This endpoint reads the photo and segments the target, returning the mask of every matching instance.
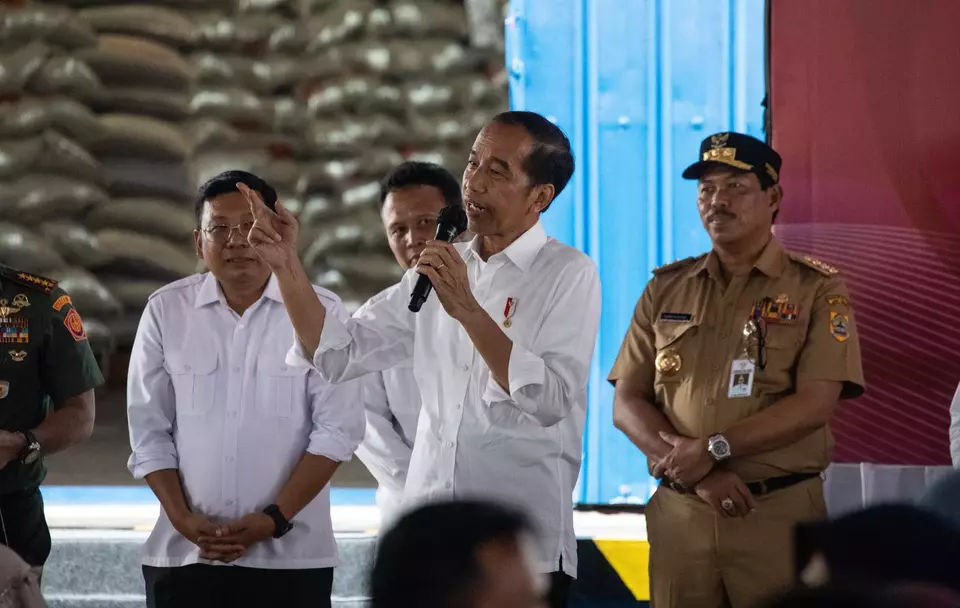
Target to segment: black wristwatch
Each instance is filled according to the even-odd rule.
[[[285,518],[276,504],[272,504],[264,508],[262,512],[273,519],[275,526],[275,530],[273,534],[273,538],[278,539],[288,533],[294,526]]]
[[[39,459],[41,451],[41,446],[34,435],[31,431],[21,431],[17,433],[22,436],[26,442],[26,446],[21,451],[19,455],[19,461],[25,465],[30,465],[35,463]]]

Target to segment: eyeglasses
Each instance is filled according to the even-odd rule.
[[[765,348],[765,324],[759,318],[751,318],[744,326],[743,333],[747,346],[747,352],[750,359],[762,370],[765,368],[766,357]]]
[[[200,230],[209,241],[214,243],[221,244],[228,242],[234,230],[236,230],[243,241],[247,238],[254,224],[254,220],[249,220],[237,225],[218,224],[209,226]]]

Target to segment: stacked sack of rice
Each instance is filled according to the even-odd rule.
[[[306,103],[310,123],[307,132],[307,151],[312,158],[302,166],[299,191],[305,202],[301,216],[303,260],[318,282],[339,292],[349,306],[354,306],[399,278],[399,270],[386,247],[379,218],[379,180],[389,169],[406,158],[440,163],[459,177],[476,133],[494,114],[507,108],[506,80],[499,51],[483,51],[469,46],[467,21],[462,0],[307,0],[309,40],[305,50],[303,79],[298,90]]]
[[[294,96],[296,84],[301,80],[302,66],[301,59],[307,40],[298,0],[237,0],[229,11],[211,12],[199,19],[197,48],[190,58],[197,72],[197,85],[192,98],[195,130],[195,154],[196,186],[227,168],[246,170],[261,176],[276,188],[280,197],[295,214],[301,209],[296,189],[299,172],[297,159],[303,157],[307,124],[305,104]]]
[[[121,305],[108,289],[90,272],[109,262],[111,255],[100,240],[83,225],[85,215],[104,206],[108,201],[104,168],[92,152],[106,132],[89,106],[103,91],[102,83],[84,57],[98,44],[96,34],[73,12],[63,7],[19,3],[0,5],[0,262],[26,271],[48,276],[60,282],[85,320],[86,333],[103,367],[114,348],[114,338],[107,326],[121,315]]]
[[[81,56],[103,84],[90,103],[99,116],[102,133],[91,149],[103,167],[109,201],[86,214],[85,222],[109,255],[109,261],[96,269],[99,277],[122,304],[123,316],[112,325],[122,348],[131,344],[148,295],[165,283],[195,272],[197,265],[192,236],[194,225],[192,204],[194,181],[192,168],[193,144],[190,138],[191,94],[195,80],[195,69],[185,56],[196,45],[196,28],[190,15],[172,7],[182,3],[121,4],[91,0],[66,0],[62,3],[74,5],[81,20],[97,33],[96,45],[83,50]]]

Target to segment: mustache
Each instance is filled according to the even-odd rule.
[[[722,218],[735,219],[735,215],[726,211],[716,211],[707,216],[707,221],[709,222],[716,218]]]

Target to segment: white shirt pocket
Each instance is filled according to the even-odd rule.
[[[183,353],[168,353],[165,360],[167,369],[171,376],[176,398],[176,411],[178,416],[203,415],[210,411],[216,400],[216,373],[218,366],[218,354],[214,352],[208,352],[202,355],[194,353],[185,352]]]
[[[285,363],[283,354],[262,355],[258,358],[257,389],[257,409],[265,414],[287,418],[294,418],[302,416],[305,409],[307,368],[290,366]]]

